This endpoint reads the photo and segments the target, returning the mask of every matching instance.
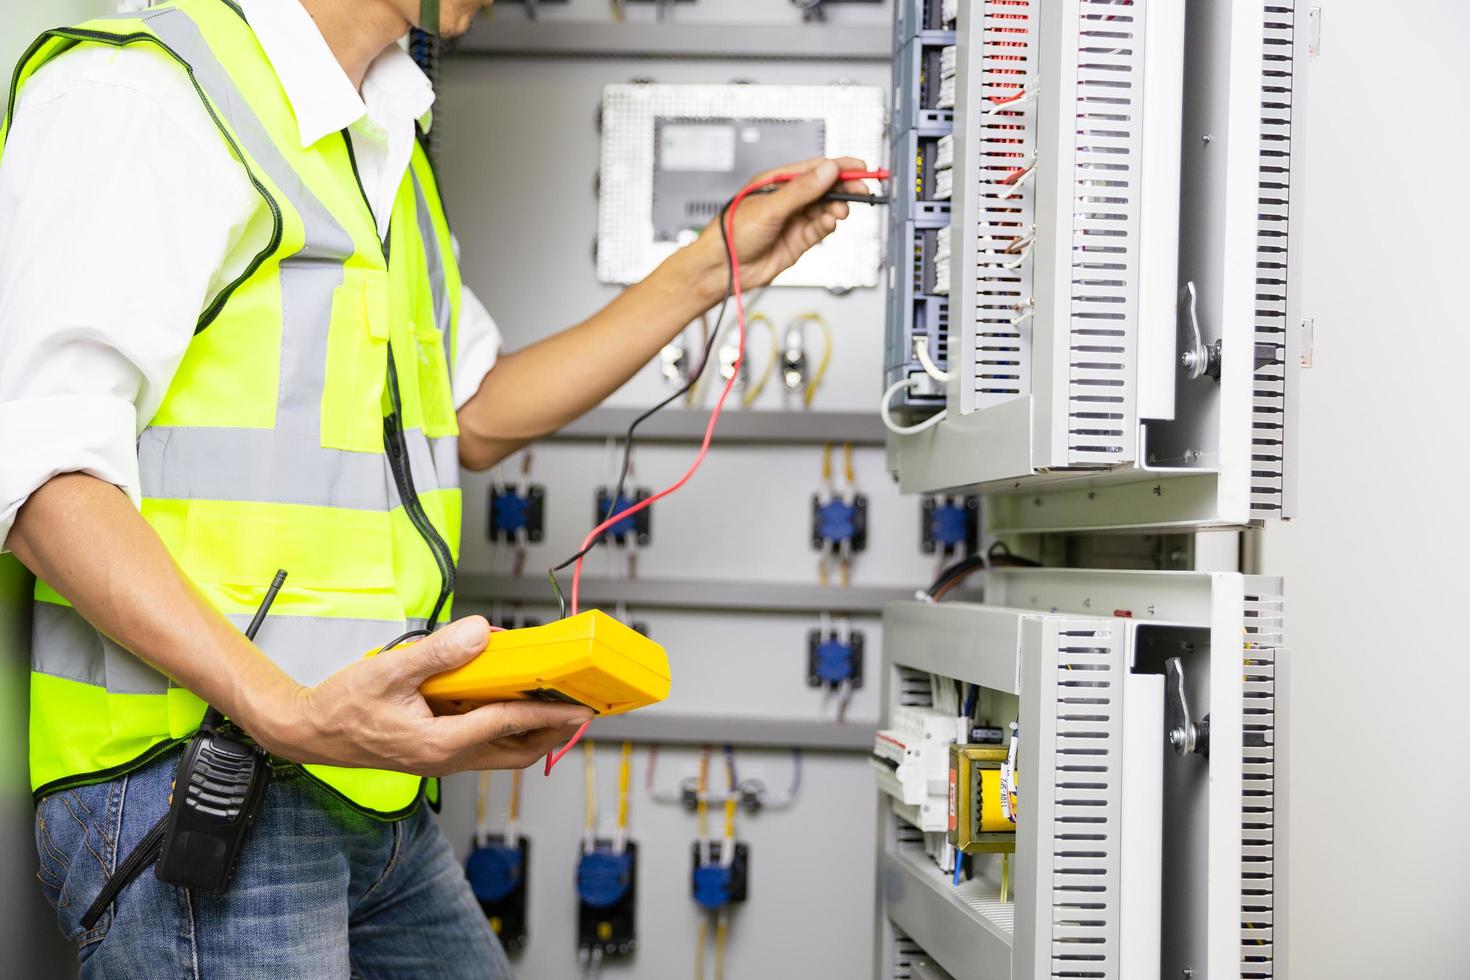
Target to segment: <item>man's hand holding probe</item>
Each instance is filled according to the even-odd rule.
[[[353,662],[313,687],[298,684],[218,612],[180,570],[153,529],[119,488],[80,472],[55,476],[28,497],[5,543],[29,568],[64,596],[96,628],[231,718],[271,753],[295,762],[389,769],[421,775],[443,775],[466,770],[525,767],[567,739],[592,712],[581,706],[527,700],[485,705],[463,714],[435,716],[418,689],[427,678],[466,663],[487,646],[489,625],[478,615],[455,621],[417,643]],[[719,301],[728,283],[725,250],[714,224],[697,239],[590,319],[520,352],[505,355],[459,414],[461,461],[471,469],[483,469],[541,434],[552,431],[594,406],[631,376],[686,324]],[[754,196],[740,208],[733,235],[746,289],[764,286],[834,230],[848,212],[847,203],[821,200],[828,191],[862,192],[862,184],[837,181],[840,169],[861,170],[861,160],[810,160],[777,170],[797,177],[771,193]],[[554,374],[563,382],[548,388],[544,379]]]

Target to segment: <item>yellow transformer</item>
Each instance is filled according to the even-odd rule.
[[[660,645],[599,610],[592,610],[544,625],[491,633],[485,652],[461,667],[429,678],[420,689],[435,711],[446,713],[462,712],[487,703],[527,699],[551,700],[590,706],[600,715],[622,714],[666,699],[672,683],[666,653]]]
[[[955,744],[950,746],[949,763],[949,808],[947,838],[949,843],[964,854],[987,853],[1009,853],[1015,851],[1015,826],[1003,812],[1001,797],[1001,766],[1007,759],[1006,746]]]

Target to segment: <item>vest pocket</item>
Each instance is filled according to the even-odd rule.
[[[328,448],[379,453],[383,451],[383,399],[389,343],[389,291],[387,271],[349,267],[344,269],[344,282],[334,290],[327,340],[325,374],[321,400],[321,446]]]
[[[414,334],[422,416],[425,435],[431,438],[458,435],[452,384],[449,374],[443,331],[436,327],[415,325]]]

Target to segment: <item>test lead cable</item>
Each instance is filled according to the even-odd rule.
[[[609,516],[589,532],[576,556],[560,567],[572,564],[573,576],[570,597],[570,615],[578,614],[582,561],[603,532],[619,521],[635,514],[682,488],[700,467],[706,457],[724,405],[739,375],[739,369],[744,358],[747,335],[747,325],[738,252],[734,244],[734,221],[739,204],[751,194],[795,179],[798,174],[780,173],[760,178],[745,186],[722,208],[720,228],[726,252],[728,275],[727,294],[735,298],[738,328],[738,354],[731,376],[726,382],[712,410],[697,454],[686,472],[668,487]],[[580,740],[591,723],[589,718],[564,746],[546,757],[545,774],[549,775],[556,764]],[[886,180],[891,176],[888,170],[838,171],[837,182],[871,179]],[[639,418],[644,418],[678,398],[683,392],[676,393]],[[560,598],[561,591],[553,570],[550,574],[554,588]],[[700,372],[708,362],[708,349]]]

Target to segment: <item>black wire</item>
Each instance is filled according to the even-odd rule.
[[[727,265],[727,285],[714,326],[707,338],[700,362],[682,387],[638,416],[629,426],[624,437],[624,451],[619,477],[614,492],[610,495],[607,510],[599,524],[611,517],[624,495],[631,462],[636,430],[647,419],[687,394],[701,378],[710,362],[730,299],[733,294],[734,270],[730,243],[726,226],[726,217],[733,199],[722,206],[718,220]],[[588,554],[599,542],[595,540],[561,563],[548,570],[548,576],[559,604],[561,618],[567,617],[567,602],[556,575]]]
[[[932,598],[938,595],[949,584],[985,567],[986,563],[986,558],[978,554],[973,554],[966,557],[943,570],[927,590],[927,594]]]
[[[422,636],[427,636],[431,635],[430,629],[418,628],[407,632],[392,640],[377,650],[373,655],[375,656],[396,647],[407,640]]]
[[[1028,558],[1014,555],[1004,542],[997,541],[988,549],[987,556],[992,564],[1007,564],[1024,567],[1042,567],[1042,563]]]

